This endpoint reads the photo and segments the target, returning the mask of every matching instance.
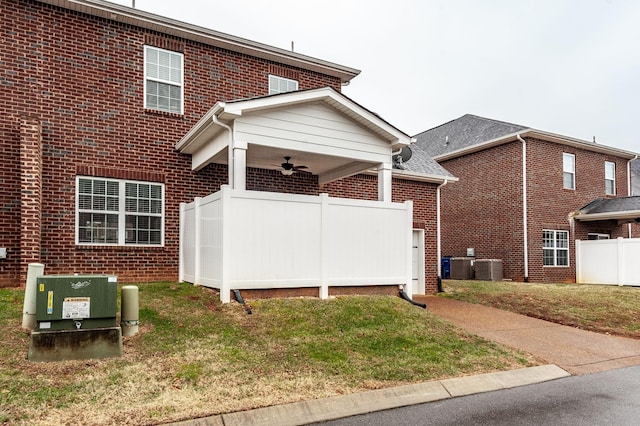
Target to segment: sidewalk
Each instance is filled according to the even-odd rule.
[[[533,354],[551,364],[555,364],[574,375],[587,374],[640,364],[640,340],[601,334],[561,325],[480,305],[467,303],[436,296],[415,296],[416,300],[427,304],[427,309],[434,314],[472,333],[493,341]]]

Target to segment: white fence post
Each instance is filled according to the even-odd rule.
[[[194,284],[197,285],[201,284],[201,240],[200,235],[201,237],[201,197],[196,197],[194,200],[194,256],[193,260],[194,264]]]
[[[234,225],[234,219],[231,213],[233,200],[231,188],[227,185],[221,185],[222,221],[222,269],[220,291],[220,298],[222,303],[230,303],[231,283],[231,271],[232,261],[231,257],[232,229]]]
[[[624,240],[622,237],[618,237],[616,246],[617,254],[617,264],[616,266],[618,270],[618,285],[623,286],[625,282],[625,259]]]
[[[328,264],[329,252],[328,254],[329,246],[327,241],[328,223],[328,219],[329,199],[328,194],[322,193],[320,196],[320,222],[319,226],[321,227],[320,232],[321,256],[320,263],[321,261],[320,270],[320,284],[319,295],[320,299],[327,299],[329,296],[329,285],[327,281],[328,271]]]
[[[185,264],[184,266],[185,258],[184,249],[185,241],[185,234],[186,222],[185,224],[186,216],[185,211],[186,207],[186,203],[181,202],[179,206],[179,273],[178,282],[184,282],[185,276]]]
[[[576,274],[576,283],[580,284],[581,282],[582,284],[582,270],[581,247],[581,240],[577,239],[579,240],[575,240],[575,252]]]

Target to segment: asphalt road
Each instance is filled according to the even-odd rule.
[[[425,425],[537,425],[640,425],[640,366],[636,366],[587,375],[575,376],[544,383],[450,399],[337,420],[320,424],[325,425],[373,426],[380,425],[408,426]]]

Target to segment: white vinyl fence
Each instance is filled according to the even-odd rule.
[[[314,196],[234,190],[224,185],[220,191],[188,204],[181,204],[180,216],[180,280],[221,290],[222,302],[229,302],[231,289],[252,289],[318,287],[321,299],[328,297],[328,286],[388,285],[392,284],[405,285],[405,291],[411,295],[412,263],[412,230],[413,212],[412,202],[398,203],[332,198],[325,194]]]
[[[576,240],[576,283],[624,285],[640,286],[640,239],[618,238],[614,240],[602,240],[584,241]]]

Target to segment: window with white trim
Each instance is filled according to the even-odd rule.
[[[179,114],[183,114],[183,54],[150,46],[144,46],[144,91],[145,95],[144,102],[144,108]]]
[[[569,266],[569,231],[553,230],[543,230],[543,266]]]
[[[276,94],[294,91],[298,90],[298,81],[277,76],[273,75],[269,75],[269,94]]]
[[[611,162],[605,161],[605,193],[608,195],[615,195],[616,191],[615,180],[615,163]]]
[[[81,245],[162,246],[164,242],[164,185],[159,183],[142,182],[89,177],[77,177],[76,201],[76,243]]]
[[[575,154],[563,153],[563,188],[568,189],[576,189],[575,180]]]
[[[598,233],[588,233],[588,240],[606,240],[610,239],[610,234]]]

